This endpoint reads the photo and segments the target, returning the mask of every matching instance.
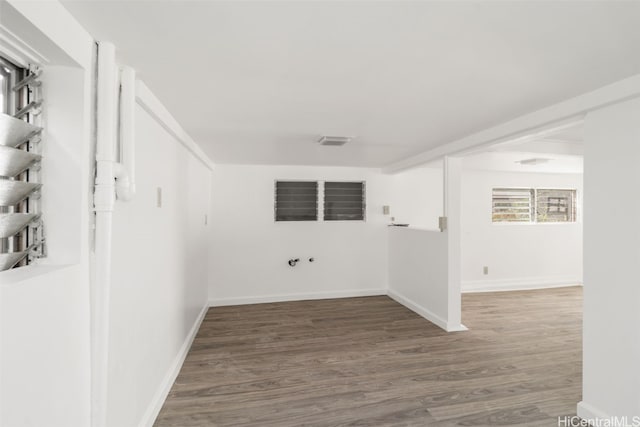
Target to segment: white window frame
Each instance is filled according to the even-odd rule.
[[[555,187],[511,187],[498,186],[492,187],[491,194],[491,203],[490,220],[492,225],[502,226],[525,225],[560,225],[575,224],[580,222],[580,192],[577,188]],[[532,192],[532,211],[530,221],[493,221],[493,190],[527,190]],[[573,215],[573,221],[538,221],[537,203],[539,190],[547,190],[570,191],[574,192],[574,198],[572,206],[574,210]]]
[[[302,223],[325,222],[323,223],[360,222],[362,223],[367,221],[367,207],[366,203],[367,197],[367,189],[366,180],[341,180],[337,179],[327,180],[295,179],[276,179],[274,182],[274,212],[273,217],[275,223]],[[278,182],[316,182],[318,191],[317,198],[317,205],[316,220],[291,220],[281,221],[277,220],[277,200],[276,191]],[[363,212],[362,219],[347,219],[325,220],[324,216],[325,204],[325,182],[356,183],[362,184],[363,195],[362,206]]]

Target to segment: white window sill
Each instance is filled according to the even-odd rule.
[[[572,225],[577,225],[581,224],[581,221],[565,222],[493,222],[492,220],[491,224],[498,226],[545,226],[549,225],[552,226],[565,225],[563,226]]]
[[[33,279],[40,276],[75,266],[74,264],[60,265],[44,265],[36,264],[8,270],[0,272],[0,285],[9,285],[22,282]]]

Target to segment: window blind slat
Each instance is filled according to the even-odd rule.
[[[0,113],[0,145],[12,147],[17,147],[26,142],[31,138],[35,136],[42,131],[42,128],[33,125],[23,120],[18,119],[4,113]]]

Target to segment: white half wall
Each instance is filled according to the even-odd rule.
[[[568,174],[523,173],[465,170],[462,176],[462,291],[483,291],[536,288],[578,284],[582,283],[582,175]],[[574,223],[534,224],[491,223],[492,189],[504,187],[549,188],[564,188],[577,189],[578,205],[578,221]],[[488,266],[488,275],[483,274],[483,266]]]
[[[449,288],[448,279],[448,238],[447,233],[402,227],[390,227],[388,239],[389,249],[389,286],[388,295],[395,300],[445,330],[451,330],[452,326],[448,319]]]
[[[280,301],[296,299],[311,299],[385,294],[387,287],[387,231],[388,217],[383,215],[382,206],[389,204],[389,177],[374,169],[346,168],[335,167],[218,165],[213,174],[213,208],[211,222],[213,231],[209,256],[210,275],[209,296],[211,305],[222,305]],[[274,222],[274,181],[279,180],[327,180],[366,181],[366,221]],[[296,267],[290,267],[287,262],[291,258],[301,259]],[[307,261],[312,256],[315,262]]]
[[[584,257],[585,261],[584,282],[583,357],[583,400],[578,406],[578,415],[585,418],[603,418],[603,422],[614,416],[620,417],[627,416],[629,423],[635,422],[632,417],[640,417],[640,311],[638,307],[640,300],[640,288],[638,284],[638,267],[640,260],[640,201],[638,197],[640,146],[640,98],[607,107],[589,114],[585,119],[585,188]]]
[[[113,219],[112,278],[110,306],[109,369],[107,416],[107,425],[125,427],[152,424],[183,360],[208,304],[208,262],[209,227],[204,220],[210,214],[211,170],[147,111],[138,104],[135,110],[136,178],[137,194],[131,202],[116,202]]]
[[[403,171],[390,176],[392,188],[390,200],[390,217],[395,217],[395,223],[408,224],[413,228],[432,230],[439,230],[438,218],[443,215],[444,186],[443,181],[443,168],[422,167]]]

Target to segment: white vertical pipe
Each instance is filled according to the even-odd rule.
[[[116,133],[117,71],[115,61],[115,47],[109,43],[98,43],[97,115],[96,166],[96,175],[94,201],[96,215],[95,246],[95,267],[91,293],[91,427],[106,427],[108,385],[108,359],[109,319],[111,272],[112,214],[115,202],[115,184],[114,168]]]
[[[116,194],[118,199],[124,201],[130,201],[135,195],[136,190],[135,183],[135,101],[135,71],[129,67],[122,67],[120,76],[119,126],[120,162],[115,164]]]

